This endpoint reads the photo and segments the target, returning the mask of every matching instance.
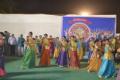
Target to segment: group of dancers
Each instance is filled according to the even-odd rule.
[[[61,67],[67,67],[75,69],[79,69],[80,67],[80,60],[82,60],[85,53],[83,44],[82,39],[81,39],[78,41],[77,42],[75,36],[71,36],[69,40],[69,41],[64,37],[62,37],[59,41],[59,38],[58,37],[53,40],[53,39],[50,35],[50,38],[48,38],[48,34],[44,34],[44,37],[39,39],[35,39],[32,37],[33,33],[31,32],[29,32],[29,35],[26,40],[27,48],[26,46],[25,54],[23,59],[23,63],[22,68],[30,68],[36,66],[36,61],[35,61],[37,58],[37,54],[35,53],[40,53],[41,57],[40,58],[39,65],[42,66],[49,66],[51,61],[51,57],[55,59],[56,59],[56,64],[57,64]],[[37,43],[37,47],[36,45]]]
[[[77,37],[73,36],[67,37],[62,37],[60,40],[58,36],[54,39],[53,40],[52,36],[48,37],[48,34],[44,34],[44,37],[40,36],[38,37],[37,35],[34,39],[33,37],[33,33],[31,32],[30,31],[27,37],[26,38],[26,42],[25,40],[26,47],[24,51],[24,55],[22,61],[22,66],[20,66],[24,69],[28,68],[32,68],[36,66],[49,66],[51,63],[51,58],[53,58],[56,60],[56,64],[60,67],[68,67],[68,68],[77,70],[80,69],[80,62],[82,61],[85,54],[87,52],[89,53],[88,58],[88,66],[87,68],[88,72],[97,72],[100,79],[113,77],[116,72],[115,64],[114,61],[118,62],[119,64],[120,59],[119,54],[120,56],[120,46],[119,48],[120,43],[120,39],[117,39],[114,37],[108,39],[108,38],[103,39],[103,40],[91,38],[90,39],[87,43],[85,42],[84,38],[78,35]],[[4,43],[2,34],[0,34],[0,76],[6,75],[5,74],[3,56],[2,44]],[[40,57],[39,64],[37,64],[37,57]],[[118,73],[117,80],[119,80],[120,79],[119,77],[120,73]]]

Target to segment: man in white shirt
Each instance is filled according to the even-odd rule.
[[[11,56],[15,56],[15,50],[17,43],[17,41],[14,35],[15,34],[13,34],[9,37],[8,42],[10,46],[10,54]]]

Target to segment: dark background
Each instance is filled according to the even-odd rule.
[[[84,9],[89,10],[91,11],[93,15],[109,15],[113,14],[117,15],[117,32],[119,32],[120,34],[120,0],[0,0],[0,13],[5,14],[14,14],[12,13],[17,14],[21,13],[24,14],[49,14],[60,15],[73,14],[77,14],[83,10]]]

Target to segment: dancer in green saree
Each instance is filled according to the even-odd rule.
[[[25,50],[23,59],[22,64],[22,68],[24,69],[28,68],[32,68],[35,67],[35,55],[36,51],[35,48],[36,50],[35,45],[35,41],[32,37],[33,33],[31,32],[29,32],[29,36],[27,37],[26,44],[27,45],[26,50]]]

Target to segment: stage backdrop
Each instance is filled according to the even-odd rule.
[[[116,15],[102,15],[86,16],[80,16],[66,15],[68,16],[63,16],[63,23],[62,32],[62,36],[68,36],[73,35],[78,36],[78,35],[85,38],[86,40],[90,38],[89,37],[93,36],[97,34],[102,34],[107,35],[112,33],[115,34],[116,32]]]

